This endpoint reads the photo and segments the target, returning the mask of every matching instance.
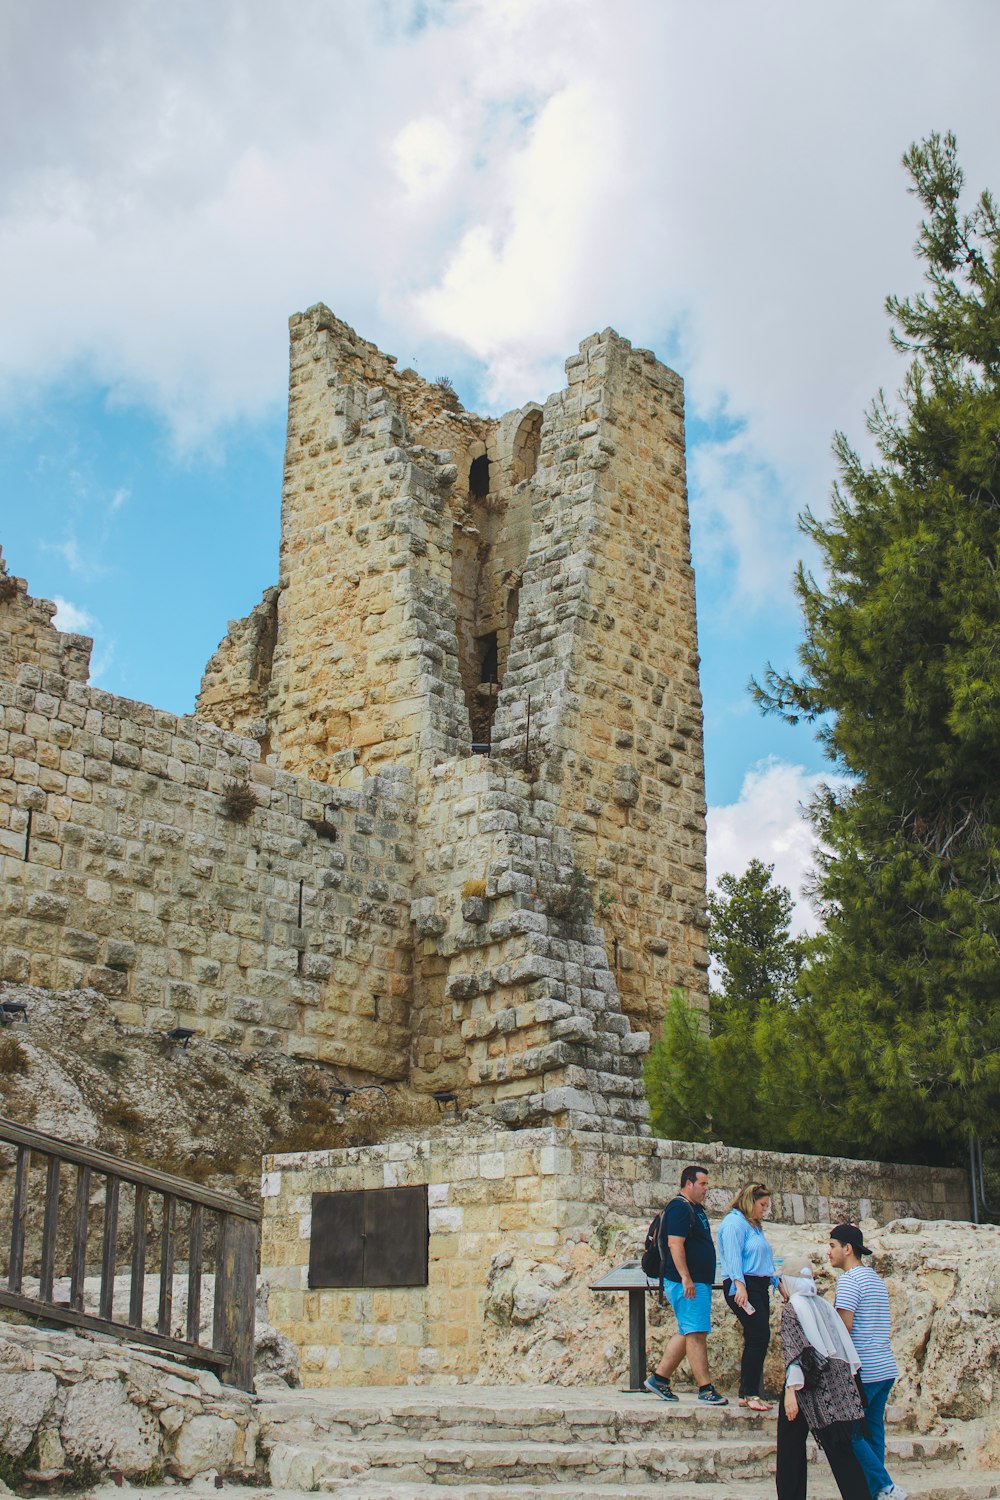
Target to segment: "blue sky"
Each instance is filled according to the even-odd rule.
[[[810,733],[760,718],[744,690],[750,673],[793,662],[799,622],[789,580],[803,546],[794,519],[806,503],[822,511],[831,483],[830,436],[840,426],[861,442],[865,407],[880,384],[895,389],[903,368],[888,346],[883,296],[914,289],[917,212],[898,161],[909,142],[933,129],[955,129],[971,189],[1000,188],[1000,10],[992,0],[897,0],[804,7],[799,1],[575,0],[300,0],[293,8],[258,0],[0,1],[0,546],[36,595],[61,600],[59,623],[95,635],[95,681],[111,690],[184,712],[229,618],[245,614],[276,576],[289,314],[322,299],[361,332],[431,377],[448,373],[468,406],[498,412],[559,388],[563,361],[587,333],[611,325],[679,370],[686,382],[692,527],[698,580],[712,871],[737,868],[758,853],[798,890],[812,847],[798,808],[825,767]]]

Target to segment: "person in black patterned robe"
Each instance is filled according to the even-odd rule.
[[[789,1294],[781,1315],[781,1334],[786,1376],[785,1387],[778,1411],[776,1485],[778,1500],[807,1500],[807,1435],[811,1431],[825,1453],[843,1500],[870,1500],[869,1486],[850,1444],[863,1419],[863,1407],[855,1376],[859,1363],[843,1324],[832,1307],[817,1296],[811,1273],[806,1267],[799,1278],[783,1277],[783,1289]]]

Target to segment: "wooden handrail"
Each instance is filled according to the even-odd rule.
[[[254,1322],[260,1207],[169,1174],[24,1127],[0,1116],[0,1142],[16,1147],[7,1287],[0,1287],[0,1305],[72,1327],[98,1330],[217,1368],[224,1382],[252,1389]],[[24,1292],[25,1240],[29,1225],[31,1155],[36,1154],[46,1163],[36,1297]],[[76,1167],[67,1302],[54,1301],[59,1227],[61,1168],[64,1163]],[[84,1309],[90,1203],[95,1173],[105,1178],[97,1315]],[[122,1183],[133,1187],[129,1306],[126,1322],[113,1315]],[[150,1193],[162,1199],[159,1233],[159,1294],[154,1327],[142,1327]],[[206,1210],[218,1217],[211,1344],[200,1343]],[[186,1220],[188,1301],[185,1339],[172,1337],[173,1279],[179,1232],[183,1237]],[[37,1223],[31,1237],[37,1246]],[[188,1211],[178,1216],[178,1204]]]
[[[132,1163],[95,1148],[83,1147],[59,1138],[29,1129],[0,1116],[0,1140],[27,1146],[41,1154],[57,1156],[61,1159],[136,1184],[141,1184],[157,1192],[170,1194],[211,1209],[259,1222],[262,1216],[260,1206],[248,1203],[237,1196],[206,1188],[187,1179]]]

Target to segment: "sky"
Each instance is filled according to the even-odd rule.
[[[760,856],[800,898],[813,850],[801,806],[832,773],[808,729],[761,717],[746,692],[750,675],[793,664],[801,630],[791,575],[806,546],[795,517],[828,506],[835,429],[865,448],[864,412],[878,388],[898,389],[904,366],[889,346],[884,296],[918,289],[917,212],[899,158],[910,143],[934,130],[954,130],[970,190],[1000,189],[1000,7],[992,0],[711,0],[296,0],[30,0],[0,0],[0,543],[11,570],[59,606],[58,625],[93,635],[95,684],[181,713],[191,710],[205,663],[232,619],[246,614],[276,577],[289,315],[322,300],[364,335],[432,379],[447,373],[469,408],[498,413],[561,388],[564,362],[584,336],[610,325],[682,373],[686,388],[689,487],[705,709],[710,879]],[[813,921],[802,897],[795,925]]]

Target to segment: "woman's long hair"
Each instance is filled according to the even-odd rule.
[[[737,1210],[752,1224],[756,1225],[757,1221],[753,1218],[752,1211],[753,1206],[762,1200],[772,1196],[770,1189],[761,1182],[751,1181],[741,1188],[730,1205],[730,1211]]]

